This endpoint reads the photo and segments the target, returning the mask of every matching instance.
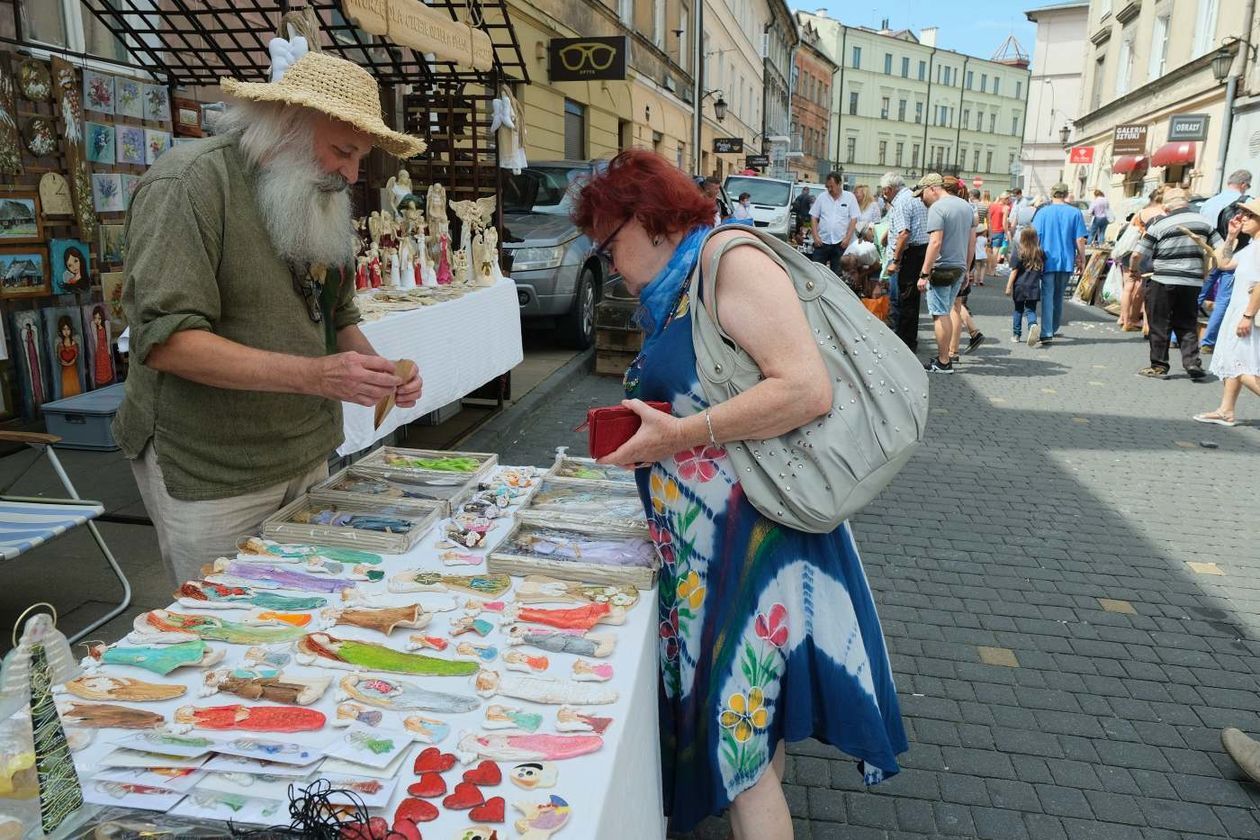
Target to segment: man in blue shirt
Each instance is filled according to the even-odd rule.
[[[1040,342],[1043,347],[1057,335],[1062,322],[1062,313],[1067,284],[1073,272],[1082,270],[1087,232],[1082,214],[1079,209],[1065,202],[1070,190],[1064,182],[1052,186],[1052,202],[1036,211],[1032,224],[1038,235],[1045,259],[1041,296],[1041,319],[1042,329]]]

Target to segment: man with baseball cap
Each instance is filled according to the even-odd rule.
[[[914,193],[928,209],[926,230],[929,238],[922,269],[918,278],[918,289],[926,294],[938,348],[937,355],[925,366],[931,373],[953,374],[954,368],[949,354],[953,339],[952,308],[961,289],[968,263],[975,246],[975,214],[970,204],[947,190],[942,175],[928,172],[917,184]]]

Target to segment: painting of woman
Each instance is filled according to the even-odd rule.
[[[70,294],[79,292],[88,288],[90,280],[91,269],[88,245],[76,239],[54,239],[51,243],[52,286],[54,294]]]
[[[91,383],[93,388],[99,388],[113,383],[115,379],[113,364],[111,341],[111,330],[103,304],[94,304],[84,308],[87,313],[87,342],[91,353],[90,360]]]
[[[28,390],[30,402],[27,407],[28,413],[32,413],[39,406],[48,400],[47,391],[43,374],[42,353],[38,334],[39,313],[35,311],[14,312],[14,322],[21,346],[18,354],[22,360],[23,371],[29,386]]]
[[[57,322],[56,357],[61,369],[61,398],[78,395],[83,392],[78,369],[81,349],[79,339],[75,335],[70,316],[62,315]]]

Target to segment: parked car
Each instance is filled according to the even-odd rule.
[[[595,306],[604,293],[604,285],[613,279],[610,266],[595,253],[595,243],[575,226],[570,218],[574,186],[608,164],[605,160],[582,161],[563,160],[535,162],[517,174],[505,176],[503,194],[504,251],[511,259],[510,273],[517,286],[522,320],[537,325],[553,323],[561,340],[568,346],[583,350],[593,343]]]
[[[738,196],[747,191],[750,195],[750,205],[756,227],[765,229],[773,235],[786,240],[789,232],[790,205],[792,196],[792,182],[768,177],[734,175],[727,177],[724,183],[725,192],[731,196]]]

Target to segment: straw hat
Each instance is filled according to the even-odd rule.
[[[405,159],[418,155],[426,149],[426,143],[419,138],[393,131],[382,120],[378,86],[370,73],[352,62],[323,53],[308,52],[291,65],[280,79],[274,82],[247,82],[225,78],[221,80],[221,86],[228,93],[243,99],[261,102],[278,102],[310,108],[347,123],[374,138],[375,145],[396,156]]]

